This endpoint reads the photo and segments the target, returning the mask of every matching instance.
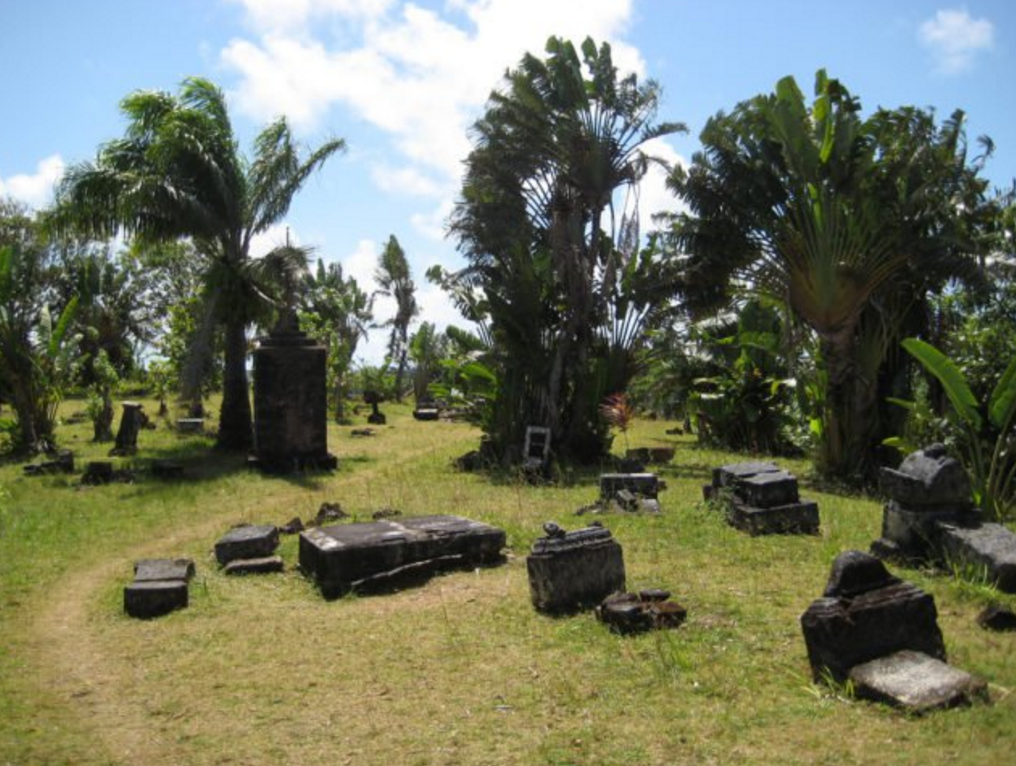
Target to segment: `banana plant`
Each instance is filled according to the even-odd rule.
[[[902,341],[903,348],[940,382],[964,434],[961,457],[972,481],[975,501],[990,520],[1005,520],[1012,510],[1016,478],[1016,356],[1011,360],[995,387],[986,405],[980,407],[961,369],[942,352],[927,342],[914,338]],[[985,435],[987,431],[997,432],[993,446]],[[891,445],[899,440],[887,440]]]

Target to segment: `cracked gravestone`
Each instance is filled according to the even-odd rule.
[[[396,519],[384,519],[371,522],[317,527],[301,532],[299,540],[299,560],[301,571],[315,579],[325,598],[333,598],[351,591],[361,592],[384,591],[419,582],[438,572],[496,564],[503,560],[502,551],[506,542],[505,531],[486,524],[451,514]]]
[[[625,590],[625,571],[622,548],[607,529],[596,524],[582,529],[566,532],[555,524],[549,522],[543,526],[547,535],[536,540],[527,561],[531,599],[537,611],[552,613],[571,612],[600,602],[611,593]]]

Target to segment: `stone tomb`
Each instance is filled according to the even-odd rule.
[[[124,610],[131,617],[145,619],[157,617],[188,606],[188,584],[195,572],[194,562],[189,559],[146,559],[136,562],[134,569],[134,581],[124,588]]]
[[[623,591],[625,586],[625,571],[622,548],[613,538],[609,530],[597,524],[567,533],[551,521],[544,525],[546,536],[535,540],[531,554],[526,558],[532,603],[538,611],[550,613],[572,612],[584,607],[595,605],[614,592]]]
[[[304,573],[314,578],[326,598],[334,598],[351,591],[363,592],[387,590],[428,578],[436,572],[494,564],[503,562],[502,550],[506,543],[505,531],[486,524],[453,515],[436,515],[395,520],[387,519],[364,523],[345,524],[313,528],[299,534],[299,564]]]
[[[287,312],[268,336],[260,339],[259,346],[253,353],[254,413],[254,451],[250,463],[265,471],[277,473],[308,469],[335,469],[338,460],[327,451],[326,348],[299,330],[294,314]]]
[[[671,629],[679,627],[687,618],[687,609],[678,603],[670,600],[670,592],[662,589],[655,588],[633,593],[617,592],[608,596],[596,608],[596,617],[614,632],[623,635],[627,635],[645,632],[652,629]]]
[[[974,506],[968,476],[959,462],[948,456],[944,445],[936,444],[908,455],[898,469],[883,468],[880,475],[881,489],[890,498],[883,511],[882,537],[871,544],[871,552],[881,558],[909,563],[929,562],[970,567],[987,575],[987,579],[1004,592],[1016,592],[1016,534],[1000,524],[983,523],[979,510]]]
[[[945,664],[946,652],[933,597],[917,587],[890,574],[879,559],[859,551],[846,551],[836,558],[823,596],[812,603],[800,618],[814,681],[822,682],[828,677],[837,682],[853,681],[857,696],[897,705],[917,712],[969,702],[983,695],[985,687],[982,682]]]
[[[255,560],[272,558],[279,543],[279,530],[273,525],[247,525],[234,528],[221,537],[215,544],[215,555],[220,566],[227,567],[227,573],[236,574],[251,571],[279,571],[271,570],[245,569],[243,565],[234,563]]]
[[[705,499],[721,499],[727,502],[727,521],[733,526],[754,536],[764,534],[817,534],[819,530],[819,516],[817,503],[800,499],[797,478],[770,462],[747,462],[723,466],[714,470],[712,484],[702,488]]]
[[[611,473],[601,474],[599,478],[600,496],[599,504],[604,507],[616,507],[625,511],[637,511],[660,512],[658,495],[663,486],[655,474],[646,472],[635,473]]]

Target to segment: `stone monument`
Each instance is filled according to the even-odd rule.
[[[335,469],[338,460],[327,451],[326,349],[299,329],[295,313],[291,308],[284,311],[278,323],[268,336],[260,339],[259,346],[254,352],[254,451],[250,463],[267,472],[285,472],[307,469]]]
[[[703,488],[704,497],[708,500],[716,499],[726,503],[728,524],[753,536],[767,534],[818,534],[820,521],[817,503],[800,499],[797,478],[770,462],[747,462],[722,466],[714,470],[712,483]]]
[[[532,603],[538,611],[552,613],[572,612],[586,606],[593,606],[612,593],[625,590],[625,571],[622,549],[608,530],[597,523],[583,529],[567,532],[551,521],[544,525],[546,536],[535,540],[531,554],[526,558]]]

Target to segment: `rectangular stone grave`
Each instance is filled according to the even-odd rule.
[[[749,476],[737,478],[734,483],[734,490],[737,495],[745,504],[759,508],[770,508],[787,505],[798,502],[799,498],[798,483],[796,478],[786,471],[779,470],[760,473]]]
[[[730,525],[753,536],[772,534],[819,534],[820,521],[817,503],[813,501],[801,501],[769,508],[760,508],[733,501],[728,510],[728,521]]]
[[[659,479],[654,473],[607,473],[600,475],[599,481],[601,498],[605,500],[613,499],[620,491],[625,490],[635,495],[646,498],[657,498],[659,491]]]
[[[413,412],[414,419],[421,421],[435,421],[439,420],[440,412],[436,407],[417,407]]]
[[[973,527],[965,527],[954,524],[938,523],[939,543],[946,559],[953,564],[973,567],[975,576],[984,573],[988,581],[1003,592],[1016,593],[1016,534],[1000,524],[986,523]]]
[[[202,433],[204,429],[204,420],[201,418],[181,418],[176,421],[177,429],[179,433],[195,434]]]
[[[188,606],[188,583],[184,580],[147,580],[128,584],[124,590],[124,610],[130,617],[145,619],[158,617]]]
[[[713,470],[713,486],[718,489],[735,484],[738,480],[765,473],[771,473],[781,471],[774,463],[755,461],[725,465]]]
[[[177,559],[143,559],[134,564],[134,582],[170,580],[178,580],[186,582],[192,578],[195,572],[195,565],[191,559],[181,558]]]
[[[858,697],[894,705],[915,713],[922,713],[933,709],[953,707],[987,699],[987,688],[985,682],[940,660],[919,652],[904,650],[885,657],[875,659],[852,668],[848,676]]]
[[[429,516],[312,528],[300,533],[299,564],[303,572],[315,579],[326,598],[332,598],[353,590],[364,592],[399,586],[443,570],[491,564],[501,562],[506,539],[504,531],[483,523],[452,515]]]
[[[215,556],[220,565],[225,565],[232,561],[239,559],[255,559],[271,556],[279,545],[279,536],[278,529],[273,525],[250,525],[235,528],[226,533],[215,545]]]
[[[622,549],[606,528],[595,526],[537,539],[527,560],[527,565],[532,603],[537,610],[550,613],[570,612],[586,606],[593,606],[615,591],[623,591],[625,586],[625,571]]]

